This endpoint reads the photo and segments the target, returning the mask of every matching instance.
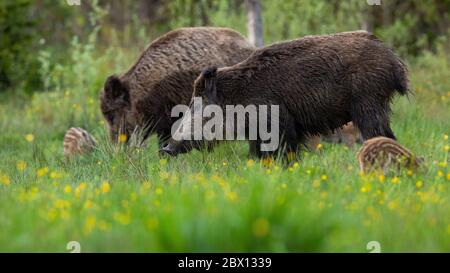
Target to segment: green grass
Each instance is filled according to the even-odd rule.
[[[211,153],[196,152],[169,159],[158,157],[156,139],[151,139],[147,148],[132,151],[114,150],[106,144],[106,134],[98,108],[97,93],[107,72],[106,62],[83,55],[95,76],[92,80],[50,86],[48,92],[37,93],[30,99],[3,95],[0,99],[0,251],[46,251],[67,252],[66,245],[71,240],[79,241],[83,252],[99,251],[154,252],[252,251],[299,252],[367,252],[366,246],[369,241],[379,241],[383,252],[418,251],[450,251],[450,171],[449,167],[450,97],[448,57],[426,55],[411,66],[412,85],[417,94],[413,97],[396,99],[394,104],[393,129],[401,143],[426,159],[426,166],[420,173],[410,173],[406,170],[381,177],[377,173],[361,176],[356,158],[358,146],[350,149],[340,145],[324,144],[319,153],[304,153],[287,169],[276,163],[248,161],[247,144],[240,142],[223,144]],[[65,131],[72,126],[80,126],[93,133],[100,143],[99,148],[90,155],[71,161],[65,160],[62,153],[62,141]],[[32,143],[26,140],[27,133],[34,136]],[[64,73],[73,73],[68,65]]]

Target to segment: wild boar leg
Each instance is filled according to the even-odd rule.
[[[356,103],[352,106],[351,113],[352,119],[354,123],[360,131],[363,139],[366,140],[378,136],[382,136],[397,140],[390,126],[389,115],[390,111],[389,102],[382,104],[366,101],[362,103]]]

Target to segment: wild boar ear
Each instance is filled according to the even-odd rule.
[[[204,69],[202,73],[202,74],[204,81],[204,94],[210,104],[216,104],[218,101],[217,92],[216,81],[217,71],[217,67],[209,67],[205,69]]]
[[[108,77],[105,83],[104,90],[105,93],[107,97],[113,100],[117,100],[120,99],[129,102],[129,94],[128,89],[117,76],[113,75]]]

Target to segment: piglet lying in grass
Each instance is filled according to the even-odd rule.
[[[394,140],[386,137],[376,137],[365,141],[357,156],[360,166],[362,172],[368,172],[377,169],[382,169],[385,173],[389,167],[396,167],[398,171],[401,167],[417,170],[425,159],[417,156]]]
[[[68,157],[78,155],[82,155],[87,153],[92,152],[96,145],[96,141],[88,132],[81,128],[70,128],[65,135],[63,144],[64,148],[64,155]]]

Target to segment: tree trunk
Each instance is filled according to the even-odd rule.
[[[250,43],[257,47],[261,47],[264,45],[263,38],[263,33],[262,18],[260,0],[246,0],[247,18],[248,40],[249,38]]]
[[[365,30],[371,33],[373,33],[374,27],[374,25],[372,11],[371,9],[366,9],[364,13],[363,14],[363,21],[361,27],[361,29]]]

